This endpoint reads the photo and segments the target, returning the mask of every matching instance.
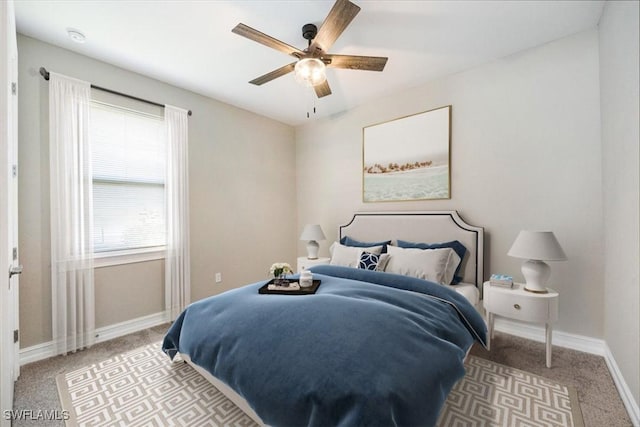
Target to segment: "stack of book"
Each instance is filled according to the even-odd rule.
[[[500,274],[492,274],[490,278],[490,285],[493,286],[503,287],[508,288],[512,288],[513,286],[513,279],[511,276]]]

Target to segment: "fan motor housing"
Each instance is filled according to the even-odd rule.
[[[314,39],[316,37],[317,33],[318,30],[316,25],[312,24],[305,24],[302,28],[302,32],[303,38],[310,41]]]

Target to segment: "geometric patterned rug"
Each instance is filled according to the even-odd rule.
[[[70,419],[66,421],[67,426],[124,426],[128,427],[201,426],[256,426],[253,421],[203,377],[186,363],[172,363],[161,350],[159,342],[130,351],[96,364],[59,375],[56,379],[63,410],[69,411]],[[583,427],[577,396],[571,388],[532,374],[469,355],[465,364],[467,374],[452,390],[441,414],[438,426],[532,426]]]
[[[99,363],[57,376],[58,390],[63,410],[68,410],[70,415],[67,426],[107,427],[114,426],[132,427],[141,426],[255,426],[255,422],[250,418],[190,366],[185,363],[172,363],[161,350],[161,343],[157,342],[125,353]]]
[[[470,355],[465,362],[466,373],[464,378],[455,385],[448,398],[439,419],[438,426],[552,426],[563,427],[567,426],[580,427],[584,426],[576,389],[536,375]]]

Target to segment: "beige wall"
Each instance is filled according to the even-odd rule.
[[[599,26],[600,42],[600,79],[601,91],[604,227],[605,254],[604,337],[632,393],[636,404],[640,404],[640,237],[640,219],[639,196],[640,186],[639,147],[640,133],[638,120],[640,100],[639,93],[639,11],[638,2],[616,2],[608,1],[605,6]]]
[[[96,268],[94,273],[95,289],[95,297],[96,327],[101,328],[128,320],[164,311],[164,260],[153,261],[119,265],[115,266]]]
[[[228,105],[24,36],[19,35],[19,215],[21,260],[25,269],[21,278],[20,309],[21,347],[27,347],[51,340],[50,242],[49,235],[48,85],[37,72],[40,67],[88,81],[95,84],[148,99],[194,110],[189,120],[189,144],[192,300],[198,299],[266,277],[271,263],[277,261],[296,262],[296,199],[294,130],[289,126]],[[163,270],[162,261],[96,269],[96,323],[99,328],[164,310]],[[214,284],[215,272],[222,273],[223,283]]]
[[[592,30],[529,50],[378,100],[324,120],[314,122],[296,129],[298,184],[298,228],[307,223],[320,223],[329,239],[321,244],[321,253],[328,254],[327,247],[337,236],[337,227],[347,222],[355,211],[456,209],[471,224],[484,226],[487,234],[485,272],[509,273],[521,281],[520,261],[505,255],[520,229],[546,229],[554,231],[569,258],[568,262],[553,262],[551,283],[560,293],[560,314],[558,329],[592,337],[603,337],[603,245],[600,126],[598,66],[598,33]],[[448,200],[364,204],[361,200],[362,130],[364,126],[439,107],[452,104],[452,198]],[[304,252],[303,245],[298,245],[299,254]]]

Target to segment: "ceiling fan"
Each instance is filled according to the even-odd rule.
[[[319,29],[313,24],[307,24],[302,27],[303,38],[308,39],[308,47],[303,50],[294,47],[241,23],[234,27],[232,32],[292,56],[298,60],[254,79],[249,82],[258,86],[282,76],[294,71],[297,80],[304,85],[313,87],[318,98],[332,94],[326,78],[325,67],[361,70],[378,71],[383,71],[387,61],[387,57],[358,56],[350,55],[334,55],[327,52],[342,33],[360,11],[360,7],[347,0],[337,0]]]

